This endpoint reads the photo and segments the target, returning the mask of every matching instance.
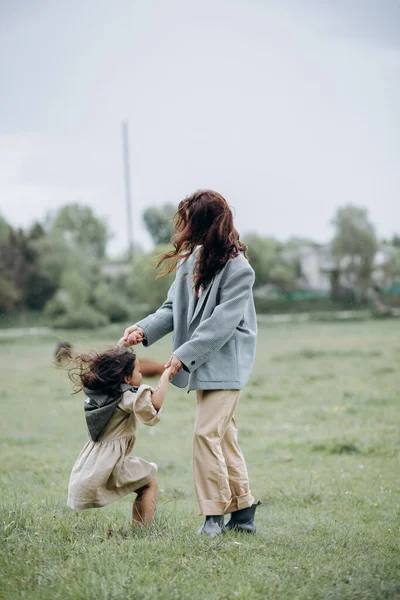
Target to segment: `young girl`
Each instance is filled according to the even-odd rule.
[[[83,390],[86,396],[84,408],[90,438],[81,451],[75,463],[71,473],[68,492],[68,505],[74,509],[84,509],[102,507],[132,492],[137,494],[132,510],[132,525],[151,524],[155,513],[158,495],[158,486],[155,478],[157,470],[156,464],[135,456],[130,455],[135,443],[137,420],[146,425],[152,426],[159,422],[161,408],[165,398],[171,370],[165,369],[155,390],[147,385],[141,385],[142,379],[139,360],[129,349],[117,346],[100,353],[93,353],[79,356],[74,359],[75,367],[70,370],[70,378],[75,384],[76,392]]]

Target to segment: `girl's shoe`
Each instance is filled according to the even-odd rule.
[[[206,535],[209,537],[214,537],[224,532],[225,528],[224,527],[224,514],[219,516],[206,516],[204,523],[199,529],[197,533]]]
[[[241,531],[249,533],[256,533],[256,525],[254,520],[255,512],[256,508],[262,503],[260,501],[251,506],[231,513],[230,519],[226,525],[224,529],[231,530]]]

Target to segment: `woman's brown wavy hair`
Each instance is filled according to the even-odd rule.
[[[172,239],[173,250],[163,255],[157,265],[158,268],[163,262],[167,260],[167,265],[161,276],[173,272],[181,259],[186,258],[193,253],[197,246],[200,247],[194,270],[194,288],[196,293],[210,283],[212,279],[224,266],[230,258],[235,258],[241,251],[247,258],[247,246],[239,240],[239,235],[233,224],[233,216],[230,208],[226,201],[220,194],[211,190],[199,190],[179,203],[178,210],[174,217],[175,233]]]

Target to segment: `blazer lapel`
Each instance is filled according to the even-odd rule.
[[[188,258],[188,271],[186,275],[187,279],[188,292],[188,296],[187,327],[189,328],[194,319],[196,318],[200,311],[207,297],[213,282],[214,278],[211,281],[202,292],[196,303],[195,293],[194,290],[193,275],[194,265],[197,258],[199,248],[197,248],[193,254]]]
[[[195,307],[195,298],[193,285],[193,281],[191,276],[187,275],[188,298],[187,323],[187,325],[188,329],[191,322]]]
[[[214,279],[212,279],[210,283],[203,289],[200,296],[197,301],[196,307],[193,312],[188,313],[192,315],[189,321],[189,326],[193,322],[200,312],[203,306],[210,291]],[[192,287],[189,303],[189,306],[191,306],[193,311],[193,308],[195,301],[194,291]]]

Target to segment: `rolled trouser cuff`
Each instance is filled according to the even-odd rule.
[[[206,516],[214,516],[226,514],[252,506],[255,500],[253,496],[250,493],[239,497],[235,497],[226,502],[222,501],[198,499],[199,507],[199,514]]]
[[[250,492],[242,496],[233,497],[230,504],[226,509],[224,514],[228,514],[254,505],[255,499]]]
[[[206,500],[198,499],[199,509],[199,514],[206,516],[214,516],[221,515],[225,514],[227,508],[230,506],[231,502],[230,500],[225,502],[224,501],[210,500]]]

